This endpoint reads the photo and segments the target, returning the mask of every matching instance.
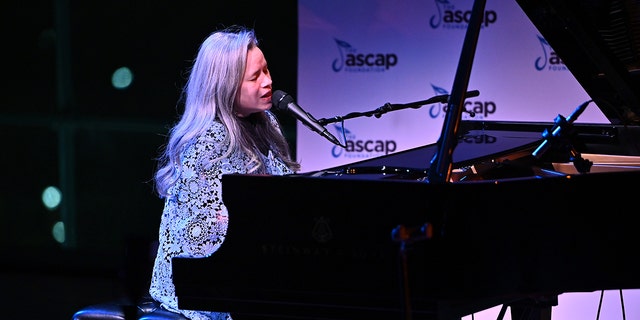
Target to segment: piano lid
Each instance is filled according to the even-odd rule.
[[[640,2],[636,0],[516,0],[520,6],[591,98],[612,124],[637,125],[640,121]]]

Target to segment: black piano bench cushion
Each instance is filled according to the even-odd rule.
[[[90,305],[76,312],[73,316],[72,320],[189,320],[180,314],[169,311],[160,307],[158,302],[148,299],[144,299],[137,305],[130,305],[112,302]]]
[[[129,318],[126,315],[127,311],[126,310],[127,307],[124,305],[113,302],[114,303],[103,303],[91,305],[85,307],[76,312],[73,316],[72,320],[124,320]]]

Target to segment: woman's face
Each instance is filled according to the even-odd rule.
[[[240,117],[246,117],[253,113],[260,112],[270,109],[272,106],[271,95],[272,97],[272,83],[271,76],[268,69],[266,60],[261,49],[256,46],[248,50],[246,68],[243,77],[235,110],[236,115]]]

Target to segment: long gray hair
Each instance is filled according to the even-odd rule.
[[[293,171],[300,170],[300,165],[291,159],[289,147],[279,128],[273,125],[274,118],[269,116],[266,112],[255,113],[245,118],[240,118],[234,115],[234,107],[245,69],[248,50],[259,45],[253,30],[235,26],[211,33],[201,44],[190,71],[189,77],[181,95],[185,100],[185,109],[179,121],[169,130],[169,138],[159,158],[158,169],[155,174],[155,182],[156,190],[161,197],[167,197],[169,188],[176,182],[180,174],[180,154],[185,146],[207,131],[216,120],[221,122],[227,129],[228,150],[221,158],[239,150],[245,152],[251,159],[254,165],[248,172],[263,173],[265,168],[259,153],[272,150],[275,156],[284,161]]]

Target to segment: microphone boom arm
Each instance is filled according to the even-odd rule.
[[[321,118],[316,121],[323,126],[330,123],[340,122],[349,119],[366,116],[367,117],[376,116],[374,117],[379,118],[384,114],[388,112],[410,108],[417,109],[427,104],[440,103],[447,103],[449,99],[450,95],[446,94],[435,96],[426,100],[403,104],[393,104],[387,103],[380,107],[370,111],[364,112],[354,112],[341,116],[336,116],[332,118]],[[473,90],[466,93],[465,97],[474,97],[479,95],[479,90]],[[475,115],[471,112],[468,112],[473,116]]]

